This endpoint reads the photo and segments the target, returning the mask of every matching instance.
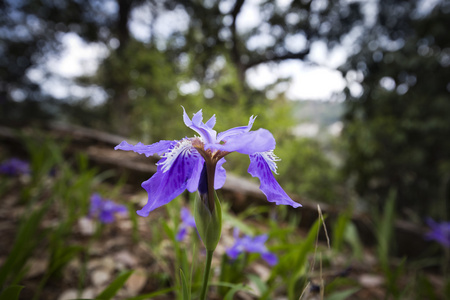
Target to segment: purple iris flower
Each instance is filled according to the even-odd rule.
[[[270,202],[297,207],[302,206],[290,198],[277,182],[272,172],[276,173],[277,169],[276,163],[279,159],[274,154],[275,140],[272,134],[266,129],[251,130],[255,117],[251,117],[247,126],[236,127],[217,134],[214,128],[216,119],[214,114],[206,123],[203,123],[202,110],[196,113],[191,120],[183,109],[183,119],[186,126],[192,129],[200,135],[199,137],[187,138],[180,140],[162,140],[151,145],[146,145],[139,143],[132,145],[123,140],[115,149],[131,151],[148,156],[155,154],[163,155],[161,159],[157,164],[157,172],[148,180],[142,183],[142,187],[148,192],[148,203],[136,213],[142,216],[146,216],[155,209],[170,202],[184,191],[194,192],[198,189],[203,167],[207,170],[208,185],[218,189],[224,185],[226,177],[226,172],[222,165],[226,162],[224,157],[233,151],[249,155],[250,161],[248,171],[252,176],[260,179],[260,188]],[[214,197],[209,194],[210,208],[214,206]],[[207,193],[214,193],[208,189]]]
[[[443,246],[447,248],[450,248],[450,222],[444,222],[438,223],[433,220],[429,217],[426,221],[427,223],[431,229],[431,231],[427,233],[425,237],[430,240],[434,240]]]
[[[126,214],[128,212],[127,208],[123,205],[117,204],[110,200],[104,199],[98,194],[94,193],[91,197],[91,204],[89,214],[90,217],[98,217],[101,223],[113,223],[114,219],[116,213],[122,214]]]
[[[261,256],[270,266],[274,266],[278,263],[278,259],[276,255],[268,251],[265,245],[268,237],[266,234],[255,236],[253,237],[246,235],[239,239],[239,232],[236,228],[234,231],[235,244],[231,247],[226,250],[227,255],[233,260],[237,258],[240,254],[245,252],[252,253],[257,253],[261,254]]]
[[[176,238],[177,241],[182,241],[186,235],[188,230],[188,228],[196,228],[195,220],[193,216],[187,208],[183,207],[181,210],[181,214],[180,212],[182,222],[181,222]]]
[[[29,174],[30,172],[30,166],[28,162],[17,158],[12,158],[3,162],[0,166],[0,173],[12,176],[16,176],[20,175]]]

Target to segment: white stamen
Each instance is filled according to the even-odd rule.
[[[162,165],[162,169],[163,173],[167,172],[173,164],[179,155],[184,155],[182,156],[190,155],[192,154],[192,150],[195,150],[190,139],[186,138],[176,144],[174,148],[167,152],[161,157],[167,159],[161,163],[158,162],[157,165]]]
[[[274,150],[269,150],[271,151],[261,152],[259,153],[264,159],[270,168],[274,173],[278,175],[277,170],[277,166],[275,162],[278,161],[282,160],[276,156],[273,151]]]

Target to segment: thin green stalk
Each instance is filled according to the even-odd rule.
[[[212,259],[214,250],[210,251],[211,250],[207,250],[207,254],[205,267],[204,272],[203,283],[200,298],[200,300],[205,300],[206,298],[206,293],[208,285],[209,279],[209,274],[210,272]]]

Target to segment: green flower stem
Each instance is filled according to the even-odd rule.
[[[211,212],[214,212],[215,208],[215,191],[214,187],[215,177],[215,173],[216,169],[217,161],[212,161],[206,160],[207,175],[208,193],[208,202],[209,208]]]
[[[206,294],[209,281],[209,275],[211,267],[212,258],[213,256],[214,250],[207,250],[207,254],[205,267],[204,272],[203,283],[200,298],[200,300],[205,300],[206,298]]]

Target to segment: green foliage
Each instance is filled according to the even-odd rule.
[[[265,294],[268,290],[268,286],[259,276],[252,274],[247,274],[247,276],[246,276],[251,283],[254,283],[258,290],[257,289],[258,294]]]
[[[237,284],[233,286],[229,292],[225,295],[224,300],[233,300],[236,292],[241,291],[249,290],[250,289],[243,284]]]
[[[232,262],[224,253],[219,267],[213,262],[211,288],[225,299],[233,299],[237,292],[268,300],[285,293],[289,299],[297,299],[313,280],[321,280],[320,291],[326,299],[343,299],[357,295],[360,288],[356,279],[325,275],[335,256],[346,252],[346,244],[352,248],[352,259],[361,257],[362,249],[355,227],[351,220],[350,210],[340,215],[331,228],[332,234],[331,243],[334,251],[325,250],[318,240],[318,234],[323,222],[322,217],[318,219],[305,235],[299,233],[298,227],[301,217],[297,214],[288,214],[289,210],[285,207],[250,206],[247,210],[237,215],[228,212],[225,200],[222,211],[225,231],[235,228],[248,235],[269,234],[268,249],[279,257],[279,264],[268,270],[266,279],[256,274],[254,266],[264,263],[258,254],[241,255]],[[37,172],[42,178],[32,178],[26,183],[28,191],[22,195],[22,204],[32,208],[22,220],[17,234],[17,238],[5,263],[0,269],[0,277],[4,293],[17,292],[16,284],[22,284],[28,261],[33,254],[38,241],[45,252],[49,254],[48,268],[40,279],[39,287],[32,291],[37,299],[52,280],[57,280],[64,271],[64,267],[83,253],[87,264],[89,257],[89,245],[81,248],[70,241],[75,221],[87,214],[89,194],[95,188],[119,195],[119,190],[100,185],[109,173],[101,173],[89,167],[85,156],[63,160],[62,149],[47,141],[40,147],[53,155],[44,155],[38,150],[33,157],[33,164],[49,171],[55,162],[58,168],[55,177],[50,178],[41,172]],[[202,270],[197,262],[202,250],[197,234],[192,231],[189,239],[178,243],[175,238],[179,223],[179,213],[184,199],[178,197],[162,210],[160,218],[151,219],[148,224],[149,236],[141,245],[148,245],[148,252],[163,271],[148,275],[157,281],[158,290],[132,297],[127,300],[146,299],[169,293],[175,299],[194,299],[200,294]],[[431,291],[432,283],[419,272],[413,283],[404,288],[401,280],[409,270],[406,261],[392,265],[392,230],[395,217],[395,193],[393,193],[376,222],[380,270],[386,278],[388,294],[396,298],[408,298],[420,289],[420,295],[432,299],[440,294]],[[132,271],[121,274],[95,299],[112,299],[130,276]],[[42,221],[49,211],[58,217],[58,225],[42,230]],[[140,222],[132,212],[130,218],[135,227],[135,241],[143,240],[139,235]],[[83,290],[87,269],[80,271],[79,290]],[[92,235],[92,241],[97,241],[101,235]],[[29,142],[31,150],[37,143]],[[193,196],[188,203],[193,204]],[[42,202],[43,194],[47,200]],[[136,210],[130,206],[130,211]]]
[[[392,243],[394,236],[395,207],[396,195],[396,191],[391,191],[390,195],[383,210],[383,215],[380,211],[375,218],[376,225],[374,226],[376,230],[375,232],[377,240],[377,254],[383,269],[387,271],[389,270],[389,260]]]
[[[188,284],[186,278],[181,268],[180,270],[180,274],[182,290],[182,295],[183,295],[182,299],[185,300],[190,300],[191,296],[190,286]]]
[[[345,212],[340,214],[332,227],[332,236],[331,240],[332,248],[338,253],[344,251],[344,244],[348,244],[351,248],[352,252],[352,257],[359,259],[362,259],[363,246],[358,235],[357,229],[355,225],[351,220],[352,214],[352,210],[348,210]]]
[[[341,121],[345,106],[345,104],[341,102],[335,101],[322,101],[307,100],[303,101],[295,101],[293,104],[293,114],[297,122],[297,123],[304,122],[309,122],[323,125],[324,126],[329,126],[337,122]]]
[[[351,222],[349,222],[346,227],[345,229],[344,236],[344,240],[351,246],[353,254],[354,257],[358,259],[362,259],[363,255],[363,245],[359,237],[359,235],[355,224]]]
[[[50,259],[45,273],[39,284],[37,290],[35,291],[33,299],[36,300],[40,298],[40,295],[44,286],[51,277],[59,272],[61,272],[63,267],[68,264],[71,260],[75,258],[77,254],[83,250],[83,247],[70,245],[69,246],[62,244],[62,241],[60,241],[57,246],[51,245],[49,250],[50,252]]]
[[[176,276],[176,286],[173,288],[177,299],[185,299],[186,290],[188,290],[190,295],[194,295],[198,293],[199,285],[196,283],[200,282],[202,273],[197,266],[197,261],[193,260],[189,261],[188,256],[197,257],[199,254],[199,249],[201,246],[200,240],[197,235],[192,232],[189,240],[191,245],[187,245],[182,241],[178,241],[176,237],[180,224],[180,207],[185,205],[180,197],[178,197],[172,201],[173,205],[167,206],[165,207],[168,215],[169,222],[162,220],[162,226],[167,237],[173,244],[175,255],[175,260],[174,262],[175,268],[179,269],[181,276]],[[154,237],[150,243],[163,242],[165,237],[159,236],[158,237]],[[159,226],[155,226],[158,230]],[[189,247],[192,251],[188,251]]]
[[[96,299],[103,300],[109,300],[113,298],[116,294],[118,290],[122,287],[131,275],[132,275],[133,271],[132,270],[130,271],[125,271],[123,272],[112,282],[96,297]]]
[[[96,78],[89,80],[96,82],[112,92],[111,102],[107,103],[108,117],[109,122],[101,124],[91,124],[99,126],[112,125],[114,131],[134,135],[144,142],[164,139],[176,138],[177,134],[182,135],[178,129],[182,128],[176,124],[173,112],[181,109],[181,103],[178,94],[176,82],[180,80],[176,70],[176,65],[172,63],[172,59],[155,48],[133,41],[119,52],[114,52],[104,61],[99,70]]]
[[[232,284],[236,284],[244,280],[244,270],[248,263],[248,255],[241,255],[235,260],[230,260],[226,254],[222,255],[220,270],[220,276],[219,278],[220,282],[226,282]],[[220,285],[218,291],[219,295],[223,296],[227,295],[231,288],[231,287],[224,285]]]
[[[420,1],[399,2],[395,1],[384,1],[380,13],[382,17],[370,32],[362,36],[366,46],[343,67],[350,78],[359,78],[364,92],[355,98],[350,96],[346,104],[345,126],[344,133],[348,143],[345,171],[347,175],[354,176],[356,183],[355,187],[360,196],[375,205],[382,206],[392,188],[397,190],[396,206],[403,216],[417,217],[422,218],[428,216],[445,220],[450,217],[449,196],[450,161],[448,154],[450,150],[448,118],[450,111],[450,104],[448,100],[449,86],[448,50],[450,39],[446,31],[449,26],[449,11],[443,1],[438,3],[429,13],[422,12],[421,17],[412,17]],[[393,35],[387,37],[399,44],[392,49],[382,40],[386,38],[386,31]]]
[[[23,288],[23,286],[16,285],[12,285],[1,291],[0,296],[0,300],[18,300],[20,295],[20,293]]]
[[[21,191],[17,192],[20,196],[20,205],[25,207],[24,214],[20,216],[20,221],[14,242],[9,249],[9,253],[4,264],[0,268],[0,286],[5,289],[23,281],[29,266],[29,260],[43,251],[48,257],[47,267],[40,278],[36,288],[33,292],[33,299],[39,299],[43,290],[49,281],[60,278],[65,266],[86,250],[83,246],[73,244],[70,240],[73,236],[73,230],[80,218],[87,215],[89,204],[89,199],[93,189],[111,175],[109,172],[101,173],[94,169],[89,168],[87,158],[83,155],[79,155],[72,159],[64,158],[65,143],[59,144],[54,140],[35,131],[33,136],[23,136],[22,140],[30,155],[31,172]],[[54,226],[43,225],[48,219],[53,219]],[[81,271],[80,278],[84,276]],[[12,193],[6,190],[2,192]]]
[[[285,189],[302,196],[316,200],[331,203],[338,203],[338,186],[341,182],[337,169],[324,154],[318,142],[314,140],[305,138],[299,139],[292,139],[279,142],[279,146],[276,153],[282,159],[279,163],[279,174],[277,178]]]
[[[422,274],[418,274],[416,281],[413,283],[417,285],[417,289],[418,294],[416,298],[417,299],[426,299],[435,300],[439,299],[435,288],[428,278]],[[445,295],[450,295],[449,293],[444,291]]]
[[[321,221],[318,219],[311,228],[304,240],[288,244],[283,244],[284,255],[280,258],[279,263],[275,266],[271,276],[271,280],[274,280],[276,276],[281,276],[286,283],[288,299],[292,300],[294,299],[298,299],[300,292],[306,285],[306,278],[309,271],[309,265],[307,259],[310,254],[315,252],[317,235],[320,228]]]
[[[333,249],[338,250],[336,251],[341,251],[343,246],[344,240],[344,235],[347,227],[350,221],[350,218],[351,214],[349,213],[344,213],[340,215],[339,216],[335,223],[333,227],[332,242]]]
[[[359,288],[353,288],[348,290],[342,291],[338,291],[331,294],[324,299],[328,300],[343,300],[348,299],[348,298],[359,290]]]
[[[144,300],[151,299],[154,297],[155,297],[169,293],[174,290],[172,289],[174,288],[165,288],[167,289],[162,289],[155,292],[144,294],[134,297],[128,298],[125,300]]]
[[[392,266],[390,259],[393,246],[394,232],[396,191],[391,190],[388,200],[387,199],[382,215],[380,211],[376,216],[375,234],[377,239],[377,254],[379,262],[386,278],[386,285],[387,293],[391,295],[396,299],[401,299],[406,292],[406,291],[399,288],[398,282],[402,275],[404,274],[406,258],[401,261],[397,266]]]
[[[10,284],[15,284],[22,279],[24,268],[28,259],[31,255],[45,234],[46,233],[39,229],[39,225],[50,206],[51,202],[52,201],[48,200],[42,207],[32,212],[21,220],[20,226],[13,244],[5,262],[0,269],[0,287],[7,286]]]

